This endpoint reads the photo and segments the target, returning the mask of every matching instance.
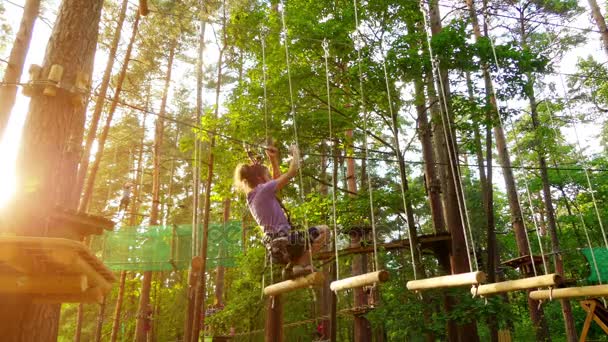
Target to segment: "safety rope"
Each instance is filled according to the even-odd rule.
[[[333,133],[332,113],[331,108],[330,93],[329,70],[328,64],[329,54],[329,41],[325,39],[322,43],[322,45],[324,52],[324,56],[326,76],[327,101],[329,130],[329,139],[331,146],[331,156],[336,154]],[[336,206],[336,199],[337,181],[336,177],[332,176],[332,222],[334,238],[335,263],[336,271],[336,280],[339,280],[339,257],[337,239],[338,241]],[[335,157],[332,163],[334,170],[337,168]],[[333,171],[333,175],[337,174]]]
[[[355,46],[357,53],[357,59],[359,78],[359,85],[361,97],[361,106],[364,116],[363,133],[364,131],[364,160],[367,160],[369,152],[368,139],[368,131],[367,126],[369,118],[369,113],[366,108],[364,87],[363,82],[362,59],[361,54],[361,46]],[[374,198],[373,196],[371,175],[367,174],[367,186],[370,204],[370,217],[373,237],[374,261],[374,266],[376,271],[379,270],[379,266],[377,248],[377,239],[374,204]],[[354,5],[355,27],[356,37],[359,41],[359,45],[362,45],[362,35],[359,29],[358,5],[357,0],[353,0]]]

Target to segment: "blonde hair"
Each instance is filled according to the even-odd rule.
[[[235,168],[234,181],[235,185],[237,189],[246,193],[247,193],[254,189],[258,185],[264,181],[260,180],[268,173],[267,167],[261,164],[240,164]]]

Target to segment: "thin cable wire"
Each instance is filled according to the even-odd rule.
[[[389,80],[388,74],[386,66],[386,56],[383,56],[383,68],[386,86],[388,104],[391,117],[393,117],[394,113],[392,103]],[[414,280],[417,280],[416,260],[415,255],[415,250],[412,237],[411,238],[409,229],[406,229],[409,243],[410,247],[410,250],[414,272]],[[395,125],[392,129],[395,142],[396,153],[402,158],[399,141],[398,140],[398,128],[396,125],[397,120],[394,120]],[[404,209],[407,213],[407,207],[405,189],[405,179],[401,179],[400,186],[402,200]],[[399,163],[400,174],[405,178],[405,172],[403,164]]]
[[[451,130],[451,124],[449,129],[445,121],[449,121],[447,101],[443,83],[441,76],[436,74],[439,70],[438,62],[434,57],[431,41],[431,32],[429,32],[429,19],[427,19],[428,12],[422,0],[420,2],[420,7],[422,12],[429,52],[432,66],[431,70],[433,77],[437,82],[441,92],[442,102],[440,106],[443,130],[445,139],[448,146],[448,153],[451,160],[450,167],[454,184],[457,189],[457,202],[460,213],[460,219],[463,226],[463,232],[467,254],[467,258],[470,271],[473,272],[473,263],[470,254],[470,250],[469,239],[467,235],[467,222],[465,222],[465,218],[468,214],[463,212],[462,198],[458,192],[459,189],[464,197],[462,190],[457,187],[462,184],[458,178],[460,177],[459,171],[455,170],[455,166],[454,163],[457,163],[457,158],[455,148],[450,144],[451,132],[448,136],[448,129]],[[477,264],[476,255],[475,257],[475,263]]]
[[[333,135],[333,128],[330,95],[329,69],[328,65],[329,51],[329,42],[325,39],[322,45],[324,52],[325,65],[326,77],[327,99],[329,129],[329,139],[331,146],[331,154],[335,154],[335,147]],[[336,280],[339,280],[339,257],[337,240],[338,238],[336,212],[336,202],[337,178],[332,176],[332,219],[334,238],[334,243],[336,275]],[[335,170],[337,166],[334,159],[332,163],[334,170]],[[333,175],[337,174],[333,171]]]
[[[369,114],[365,105],[362,65],[361,48],[357,46],[357,60],[359,76],[359,85],[361,97],[361,106],[364,116],[364,146],[365,150],[364,155],[366,161],[369,152],[368,149],[368,134],[367,125],[369,117]],[[374,199],[373,195],[371,175],[367,174],[367,185],[370,203],[370,218],[372,227],[375,267],[375,271],[379,270],[379,267],[377,253],[376,228],[376,223],[374,209]],[[357,0],[353,0],[354,6],[355,26],[355,30],[358,39],[362,36],[359,29],[358,6]]]

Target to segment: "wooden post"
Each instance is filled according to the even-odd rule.
[[[585,307],[583,303],[581,303],[581,305],[587,312],[587,316],[584,323],[583,328],[581,331],[581,333],[579,341],[581,342],[585,342],[591,323],[595,314],[594,312],[596,307],[597,303],[593,301],[590,305],[588,309],[586,308]]]
[[[556,274],[551,274],[540,276],[527,278],[481,285],[476,289],[472,287],[471,292],[473,295],[486,296],[501,293],[533,288],[537,288],[554,286],[560,283],[561,277]]]
[[[275,296],[271,296],[267,298],[267,315],[265,327],[265,341],[279,342],[283,342],[283,310],[281,297],[279,294]]]
[[[432,289],[438,288],[457,287],[471,285],[477,285],[485,281],[485,272],[473,272],[443,276],[412,281],[408,281],[406,287],[407,285],[408,290],[414,291]]]

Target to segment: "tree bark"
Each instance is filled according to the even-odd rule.
[[[84,1],[72,0],[64,0],[61,4],[52,34],[48,43],[41,74],[44,79],[53,65],[62,65],[64,69],[61,87],[55,96],[45,96],[39,88],[34,89],[26,121],[24,126],[22,140],[17,160],[18,179],[16,188],[28,190],[19,192],[2,213],[2,227],[9,227],[10,232],[20,236],[48,236],[51,232],[47,226],[47,219],[57,205],[70,209],[75,209],[68,197],[74,191],[71,181],[75,177],[77,162],[69,155],[81,145],[85,118],[85,107],[74,103],[75,94],[69,91],[77,82],[78,75],[91,78],[98,34],[99,23],[103,2],[99,0]],[[60,305],[35,304],[29,295],[0,295],[1,306],[0,311],[0,334],[4,341],[50,341],[57,339]]]
[[[541,177],[543,188],[544,208],[545,208],[554,259],[555,271],[562,276],[564,275],[564,269],[555,215],[553,204],[545,154],[541,141],[537,135],[538,157]],[[575,342],[578,338],[576,329],[573,318],[571,305],[568,299],[560,299],[566,331],[566,335],[569,342]],[[530,77],[530,85],[528,95],[531,109],[530,113],[534,130],[537,132],[540,127],[537,108],[537,104],[533,87],[534,78]]]
[[[123,0],[120,10],[116,28],[114,34],[111,44],[108,59],[99,90],[99,94],[94,108],[91,121],[87,135],[84,150],[81,157],[79,166],[75,198],[79,198],[82,190],[88,169],[91,148],[94,141],[97,136],[97,132],[98,126],[103,109],[108,88],[110,83],[110,79],[121,35],[123,25],[126,15],[128,0]],[[135,39],[132,36],[131,40]]]
[[[98,141],[98,150],[95,157],[95,160],[90,170],[84,193],[80,202],[79,211],[82,212],[87,212],[91,200],[94,188],[96,176],[104,153],[105,143],[110,130],[113,117],[119,102],[123,84],[125,80],[134,43],[136,39],[140,16],[137,11],[133,25],[131,38],[126,51],[125,56],[121,70],[119,74],[114,95],[106,120],[103,130]]]
[[[211,193],[214,171],[214,158],[215,136],[209,132],[209,151],[207,177],[205,183],[205,189],[203,213],[203,226],[201,250],[200,256],[202,260],[200,274],[197,285],[192,326],[191,342],[197,342],[202,330],[204,336],[205,324],[205,310],[206,278],[206,267],[208,243],[208,230],[210,218],[210,207]],[[213,116],[214,119],[219,116],[219,109],[220,93],[222,84],[223,68],[223,57],[225,52],[227,39],[224,35],[223,40],[224,44],[219,52],[218,61],[218,68],[216,82],[216,87],[215,110]],[[222,4],[223,12],[223,17],[224,24],[226,19],[226,4],[224,0]]]
[[[160,199],[161,167],[162,147],[163,143],[167,100],[171,79],[173,63],[177,44],[177,38],[174,38],[170,45],[165,81],[161,103],[160,112],[155,124],[155,134],[153,152],[152,195],[152,202],[150,214],[150,225],[158,225],[160,213]],[[150,300],[150,292],[152,276],[152,272],[146,270],[143,275],[136,327],[135,342],[145,342],[147,338],[146,325],[148,319],[147,314],[149,310]]]
[[[451,245],[452,249],[450,259],[453,274],[464,273],[470,271],[468,260],[469,256],[465,241],[465,224],[464,215],[457,204],[464,203],[463,191],[460,181],[460,175],[458,161],[458,152],[455,131],[447,125],[451,123],[451,96],[448,72],[446,68],[439,65],[439,96],[440,106],[444,105],[444,111],[441,120],[436,123],[443,124],[443,129],[440,129],[445,137],[445,143],[446,151],[451,151],[451,155],[448,154],[447,160],[449,167],[446,167],[447,175],[445,192],[446,200],[446,222],[451,235]],[[459,341],[479,341],[477,330],[475,322],[470,322],[457,326],[457,336],[449,336],[450,340]],[[433,37],[442,31],[441,17],[437,0],[431,0],[429,4],[430,22]],[[447,333],[454,333],[454,330]]]
[[[101,342],[102,340],[102,332],[105,315],[105,311],[107,303],[107,295],[103,300],[99,307],[98,317],[96,326],[95,335],[95,341],[97,342]]]
[[[592,13],[592,15],[600,32],[602,42],[605,53],[608,55],[608,29],[606,25],[605,19],[601,12],[600,8],[598,5],[596,0],[588,0]]]
[[[3,79],[3,84],[0,88],[0,141],[2,141],[6,127],[8,124],[11,112],[15,102],[17,91],[17,83],[19,83],[28,51],[36,19],[39,13],[40,7],[40,0],[27,0],[24,6],[23,13],[19,28],[12,47]]]
[[[198,244],[199,239],[197,227],[200,221],[198,209],[200,205],[200,168],[201,142],[195,134],[194,149],[193,174],[193,198],[192,221],[192,255],[197,256],[200,250]],[[204,4],[202,0],[199,3],[201,12],[199,37],[198,44],[198,51],[196,69],[197,84],[196,87],[196,111],[195,124],[200,126],[203,112],[203,55],[205,44],[204,38],[206,26],[204,19]],[[195,297],[195,287],[189,283],[187,291],[188,299],[188,306],[186,312],[186,318],[184,321],[184,341],[190,341],[191,336]],[[189,279],[194,276],[191,266],[189,269]]]

